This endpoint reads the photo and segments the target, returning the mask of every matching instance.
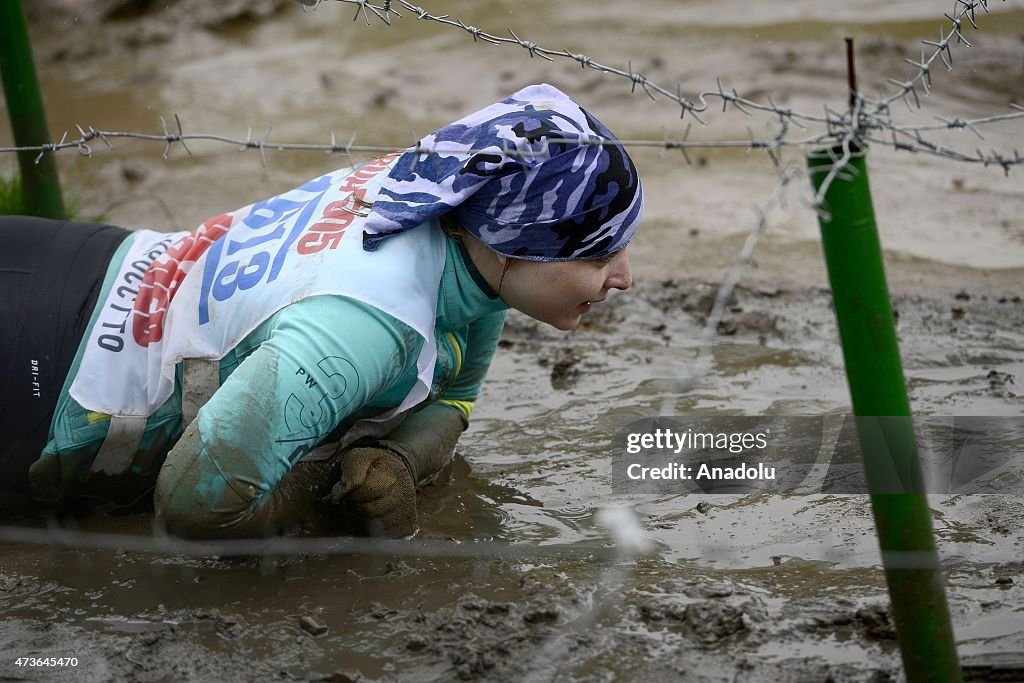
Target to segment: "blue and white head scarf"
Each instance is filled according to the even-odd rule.
[[[544,84],[526,87],[507,98],[425,136],[416,147],[402,153],[373,199],[373,209],[364,226],[363,247],[373,252],[386,238],[452,211],[460,224],[496,252],[512,257],[540,261],[562,261],[605,256],[626,246],[638,226],[644,202],[636,167],[609,130],[557,88]],[[590,144],[604,139],[613,144]]]

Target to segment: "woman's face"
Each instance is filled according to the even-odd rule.
[[[510,306],[540,321],[548,323],[561,330],[572,330],[578,326],[582,315],[588,312],[592,306],[604,300],[611,289],[627,290],[631,285],[632,280],[627,251],[628,246],[606,257],[598,259],[557,262],[542,262],[511,259],[511,265],[500,284],[500,296]]]

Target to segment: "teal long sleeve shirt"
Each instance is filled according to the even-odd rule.
[[[404,323],[366,304],[338,295],[317,295],[289,304],[257,327],[220,361],[220,387],[197,415],[205,451],[251,458],[259,475],[258,488],[264,492],[272,488],[304,454],[322,443],[338,439],[358,420],[378,415],[399,405],[416,382],[416,363],[423,339]],[[181,434],[181,364],[178,368],[174,394],[147,420],[145,432],[128,474],[111,483],[89,471],[108,430],[109,416],[88,411],[67,392],[80,364],[83,348],[97,317],[93,315],[58,401],[47,446],[29,472],[35,497],[43,501],[59,501],[76,494],[99,495],[125,503],[152,485],[165,456]],[[428,402],[440,401],[467,418],[488,370],[508,309],[476,271],[462,246],[449,236],[435,319],[438,355]],[[112,259],[98,301],[103,302],[129,245],[129,237]]]

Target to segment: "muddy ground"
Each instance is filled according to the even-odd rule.
[[[676,380],[692,373],[699,337],[716,288],[778,180],[767,157],[712,149],[684,159],[636,151],[647,192],[647,220],[631,248],[636,287],[601,304],[568,336],[514,313],[456,462],[442,480],[421,493],[420,552],[313,553],[240,558],[0,543],[0,675],[5,680],[464,680],[899,681],[900,665],[868,500],[858,495],[624,495],[611,489],[612,435],[626,423],[655,415],[844,415],[850,405],[815,222],[802,183],[769,216],[769,230],[718,329],[710,374],[683,392]],[[470,37],[410,21],[366,28],[335,2],[306,13],[286,2],[217,3],[52,0],[33,12],[37,56],[55,137],[79,124],[114,130],[159,130],[158,115],[181,114],[187,130],[242,135],[274,125],[274,140],[326,141],[332,128],[340,139],[404,145],[413,137],[531,82],[547,80],[571,92],[622,137],[681,136],[677,109],[628,93],[630,83],[491,46],[473,46]],[[875,148],[871,151],[871,178],[912,407],[916,415],[1021,415],[1024,373],[1024,193],[1019,174]],[[902,79],[919,37],[933,37],[947,4],[864,1],[825,11],[809,0],[771,7],[704,3],[609,4],[599,16],[585,2],[532,2],[447,2],[442,10],[498,34],[510,25],[520,36],[639,68],[690,93],[715,87],[716,76],[740,92],[808,111],[843,107],[841,35],[857,36],[862,82],[875,89],[891,75]],[[124,225],[181,230],[343,164],[346,158],[270,152],[266,168],[256,154],[198,142],[185,151],[123,141],[91,158],[60,157],[66,185],[78,212]],[[933,495],[929,499],[961,658],[971,680],[1024,680],[1024,494]],[[1007,1],[956,57],[915,122],[999,113],[1024,100],[1024,8]],[[600,510],[613,504],[633,509],[652,547],[636,554],[599,522]],[[769,129],[770,122],[711,111],[694,137],[729,140]],[[985,129],[984,143],[959,130],[936,139],[969,150],[1019,148],[1021,126],[1003,123]],[[85,531],[149,536],[151,515],[137,513],[75,521]],[[78,657],[76,668],[18,668],[17,656]],[[46,540],[41,520],[21,520]],[[1020,460],[1006,476],[1024,477]]]
[[[223,559],[4,545],[0,578],[0,652],[13,656],[78,656],[77,670],[32,671],[4,664],[4,676],[34,680],[452,680],[900,681],[898,652],[865,496],[677,495],[646,497],[614,496],[610,482],[610,426],[657,408],[656,377],[637,383],[637,369],[673,368],[694,348],[711,284],[688,279],[638,284],[634,292],[612,299],[568,343],[518,314],[511,320],[480,412],[447,476],[421,494],[422,541],[441,557],[374,555]],[[723,392],[742,385],[749,401],[762,401],[763,414],[841,412],[845,395],[826,289],[779,284],[742,285],[722,326],[714,375],[678,402],[678,413],[757,412],[733,406]],[[914,405],[931,414],[959,412],[958,405],[980,405],[990,415],[1018,411],[1024,304],[1015,290],[984,293],[957,291],[945,296],[895,295]],[[931,496],[960,650],[974,680],[1022,680],[1021,613],[1024,506],[1019,495]],[[595,512],[609,503],[633,505],[655,549],[638,557],[618,557]],[[146,534],[152,517],[146,513],[78,521],[85,531]],[[524,558],[470,557],[458,557],[471,544],[495,540],[518,543]]]

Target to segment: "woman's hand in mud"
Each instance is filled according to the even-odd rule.
[[[407,466],[399,456],[385,449],[368,447],[352,449],[344,453],[341,464],[341,477],[328,496],[328,502],[346,505],[355,512],[362,522],[367,533],[372,536],[403,537],[413,534],[417,528],[417,517],[414,481]]]

